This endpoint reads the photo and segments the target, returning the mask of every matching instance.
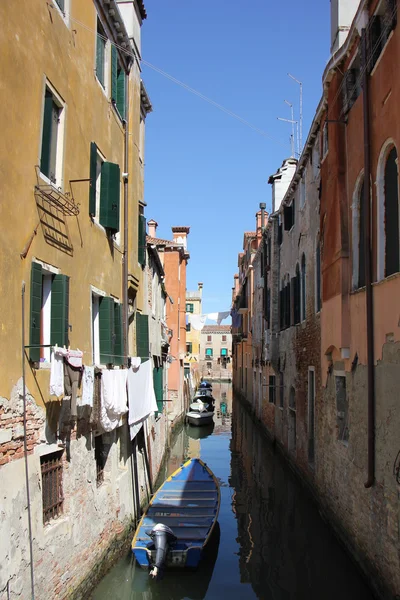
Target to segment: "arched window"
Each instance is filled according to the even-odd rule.
[[[304,253],[303,253],[301,261],[301,321],[305,320],[306,316],[306,262]]]
[[[300,270],[298,262],[296,265],[296,272],[294,280],[294,288],[293,292],[294,302],[294,320],[295,324],[300,323],[301,307],[301,287]]]
[[[378,232],[377,230],[378,244],[377,277],[380,280],[400,270],[400,246],[399,223],[399,203],[398,180],[398,169],[397,165],[398,157],[396,148],[392,140],[387,140],[382,149],[378,165],[377,178],[378,208]]]
[[[315,278],[315,309],[317,313],[321,310],[322,303],[321,300],[321,252],[320,241],[318,237],[317,248],[316,246],[315,267],[316,271]]]
[[[364,175],[362,172],[359,176],[355,186],[352,205],[352,286],[354,290],[365,286],[365,211],[364,188]]]
[[[398,185],[397,154],[396,148],[392,147],[387,159],[385,169],[385,277],[399,271],[399,218]]]

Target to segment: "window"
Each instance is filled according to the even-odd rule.
[[[189,332],[191,331],[191,325],[192,324],[188,323],[186,325],[186,331]]]
[[[31,269],[30,312],[30,345],[35,347],[30,348],[30,361],[37,362],[50,361],[50,348],[38,347],[51,345],[68,346],[69,318],[69,277],[49,271],[39,263],[33,261]]]
[[[211,362],[207,362],[206,365],[207,365],[207,369],[211,369],[212,367],[212,363]]]
[[[357,99],[361,92],[361,77],[360,66],[360,57],[358,53],[357,54],[351,65],[351,67],[345,72],[344,76],[343,89],[343,112],[345,116]]]
[[[149,332],[148,315],[146,315],[136,312],[135,318],[136,322],[136,355],[141,358],[143,362],[148,359],[150,347],[149,342]]]
[[[143,268],[146,264],[146,219],[143,214],[139,214],[138,221],[138,261]]]
[[[123,306],[110,297],[102,296],[95,292],[92,292],[92,354],[93,364],[108,364],[121,365],[124,363],[123,350],[122,308]]]
[[[325,158],[326,154],[327,154],[329,149],[328,130],[328,123],[325,121],[322,132],[322,157]]]
[[[222,342],[226,342],[227,340],[227,336],[226,335],[222,335]]]
[[[317,313],[320,312],[322,306],[321,289],[321,250],[320,241],[318,240],[316,251],[316,286],[315,288],[316,292],[315,305]]]
[[[153,371],[153,383],[157,404],[158,409],[156,414],[156,418],[163,412],[164,400],[164,395],[163,372],[163,366],[154,366]]]
[[[276,402],[276,389],[275,376],[269,376],[269,402],[273,404],[277,403]]]
[[[291,286],[290,282],[285,283],[285,279],[282,283],[282,287],[279,293],[279,300],[280,322],[280,328],[283,329],[290,327],[291,323]]]
[[[195,312],[194,311],[194,305],[191,303],[186,303],[186,312],[191,313]]]
[[[43,523],[46,524],[61,515],[63,511],[63,493],[62,478],[63,474],[62,461],[62,451],[44,455],[40,459],[41,468],[42,488]]]
[[[368,63],[369,71],[372,71],[380,55],[388,40],[390,34],[396,25],[397,19],[397,0],[386,0],[388,1],[379,3],[377,11],[370,21],[367,30],[368,37],[367,41],[368,53]]]
[[[213,349],[211,348],[207,348],[206,351],[206,357],[212,357],[213,355]]]
[[[99,19],[97,19],[97,27],[96,50],[96,75],[98,80],[104,89],[105,88],[106,76],[106,53],[107,37],[105,33],[104,29]]]
[[[90,148],[90,176],[89,199],[89,213],[92,218],[101,225],[115,234],[120,230],[120,169],[118,164],[105,161],[104,157],[100,153],[96,145],[93,141]]]
[[[220,352],[220,356],[222,357],[226,357],[227,355],[227,348],[221,348]]]
[[[303,253],[301,261],[301,321],[305,320],[306,318],[306,263],[305,256]]]
[[[398,272],[400,269],[399,252],[400,248],[399,237],[399,207],[398,184],[397,152],[394,146],[388,155],[385,168],[384,179],[384,213],[385,235],[385,277]]]
[[[115,46],[112,44],[111,53],[111,99],[113,104],[117,109],[121,119],[125,119],[125,111],[126,77],[124,69],[118,57],[118,52]]]
[[[96,481],[97,487],[100,487],[104,481],[104,472],[107,458],[107,454],[103,438],[103,435],[99,435],[94,438],[95,453],[96,471]]]
[[[51,182],[60,187],[62,182],[62,165],[63,143],[64,115],[64,108],[62,100],[46,85],[44,104],[42,138],[40,164],[40,173],[44,176]]]
[[[365,287],[365,211],[364,188],[364,181],[362,181],[359,194],[358,205],[359,211],[358,215],[359,219],[358,224],[358,247],[356,250],[358,254],[358,267],[357,288]]]
[[[207,335],[207,343],[213,342],[212,341],[212,337],[211,335]]]
[[[192,343],[190,342],[189,341],[186,345],[186,352],[190,354],[192,353]]]
[[[346,386],[346,377],[341,375],[339,376],[335,376],[336,404],[337,412],[337,430],[338,440],[347,443],[349,438],[348,415],[348,404]]]
[[[284,206],[284,229],[288,231],[293,227],[294,223],[294,198],[289,206]]]

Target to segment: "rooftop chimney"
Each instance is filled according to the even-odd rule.
[[[204,283],[200,282],[198,284],[198,289],[201,293],[202,292],[203,284]]]
[[[148,221],[148,226],[149,236],[153,238],[156,238],[156,231],[158,224],[155,220],[151,219],[152,220]]]
[[[187,249],[187,235],[188,235],[190,231],[190,227],[184,226],[174,226],[176,227],[172,227],[173,239],[174,243],[178,244],[183,246],[186,251]]]

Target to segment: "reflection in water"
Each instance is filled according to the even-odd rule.
[[[200,456],[214,472],[221,484],[220,533],[216,530],[207,555],[197,571],[168,571],[160,583],[150,580],[147,572],[137,567],[131,554],[120,561],[102,581],[91,597],[97,600],[210,599],[244,600],[258,598],[269,600],[315,600],[352,599],[372,600],[372,596],[347,556],[320,517],[316,507],[280,458],[272,450],[241,405],[232,400],[231,384],[213,384],[213,394],[216,399],[215,424],[213,433],[197,438],[193,430],[198,428],[181,427],[171,448],[169,458],[160,475],[157,487],[190,456]]]

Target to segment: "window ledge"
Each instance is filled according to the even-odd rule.
[[[108,93],[104,86],[100,81],[98,78],[96,72],[95,75],[96,81],[101,90],[105,97],[107,101],[108,103],[109,101]]]
[[[350,295],[356,295],[358,294],[366,291],[366,286],[363,286],[352,290],[350,293]]]
[[[378,281],[372,283],[372,285],[373,287],[384,284],[384,283],[388,281],[393,280],[400,278],[400,272],[397,272],[385,277]]]
[[[45,174],[40,171],[39,172],[39,176],[42,182],[43,182],[47,185],[53,186],[52,187],[56,190],[63,191],[62,183],[62,181],[60,185],[57,184],[57,182],[54,182],[48,178]]]

